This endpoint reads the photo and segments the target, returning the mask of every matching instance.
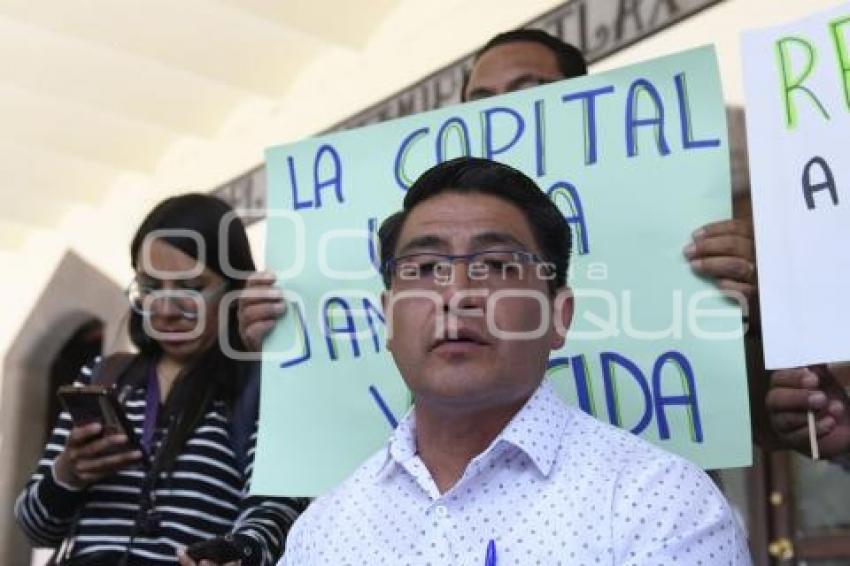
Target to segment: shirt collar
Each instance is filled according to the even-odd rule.
[[[501,441],[510,444],[525,454],[534,464],[542,476],[548,477],[554,467],[561,445],[561,439],[565,431],[569,413],[549,381],[545,379],[519,412],[514,417],[494,442],[490,449]]]
[[[500,443],[508,443],[524,453],[534,464],[542,476],[548,477],[553,469],[560,447],[560,441],[567,425],[567,413],[564,405],[548,380],[544,379],[523,407],[512,419],[486,450],[475,459],[479,461],[488,457]],[[396,469],[417,454],[415,435],[415,415],[412,408],[401,421],[395,430],[386,448],[386,458],[375,473],[376,483],[388,477]]]
[[[375,477],[376,483],[388,477],[397,466],[402,464],[416,455],[417,451],[415,436],[415,411],[411,407],[399,423],[390,439],[386,449],[386,458],[383,463],[376,472]]]

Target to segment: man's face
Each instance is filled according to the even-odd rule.
[[[558,67],[554,53],[546,47],[536,42],[526,41],[517,41],[496,46],[483,53],[472,68],[464,96],[464,100],[470,101],[533,87],[563,79],[564,77]]]
[[[415,396],[418,407],[428,406],[462,411],[505,406],[524,402],[539,384],[544,374],[550,351],[564,344],[561,330],[567,327],[572,311],[572,302],[564,291],[556,298],[550,295],[545,269],[535,262],[522,265],[522,269],[500,269],[490,262],[490,272],[475,272],[464,259],[453,262],[452,278],[438,278],[426,269],[416,277],[393,276],[390,288],[382,297],[389,327],[388,346],[403,377]],[[528,223],[521,209],[506,201],[492,195],[446,192],[422,202],[413,209],[403,226],[395,252],[395,258],[423,253],[457,255],[488,251],[522,251],[541,256]]]

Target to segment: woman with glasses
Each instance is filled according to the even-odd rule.
[[[191,564],[218,564],[241,559],[243,566],[273,564],[281,552],[287,530],[304,505],[304,500],[261,498],[248,495],[256,436],[257,407],[254,368],[225,354],[228,349],[241,350],[234,297],[244,286],[244,277],[255,269],[244,226],[225,202],[203,194],[188,194],[167,199],[154,208],[143,221],[130,246],[130,259],[135,275],[127,291],[130,306],[129,333],[138,351],[111,380],[116,384],[135,442],[120,434],[104,435],[101,424],[74,425],[68,412],[62,412],[36,472],[14,506],[18,521],[35,545],[61,546],[55,560],[60,564],[86,565]]]

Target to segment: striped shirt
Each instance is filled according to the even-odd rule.
[[[131,549],[131,557],[153,565],[177,564],[177,551],[199,541],[231,533],[247,535],[254,541],[254,551],[262,554],[262,565],[272,564],[280,554],[289,527],[305,505],[306,500],[249,496],[248,489],[252,471],[257,432],[255,427],[247,447],[244,470],[238,470],[226,404],[221,401],[214,401],[181,451],[170,474],[162,474],[154,489],[155,510],[159,517],[159,527],[153,531],[136,533]],[[72,557],[82,557],[96,553],[113,552],[117,558],[125,552],[139,512],[143,483],[145,475],[141,463],[121,471],[83,490],[74,490],[60,484],[53,474],[53,463],[63,449],[72,425],[70,414],[62,412],[54,429],[35,473],[16,501],[15,514],[25,533],[35,546],[58,546],[69,533],[78,512],[79,516],[74,531]],[[145,386],[134,389],[127,397],[123,406],[138,439],[142,437],[146,400]],[[154,433],[152,454],[162,441],[166,427],[159,425]]]

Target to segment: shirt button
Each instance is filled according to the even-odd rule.
[[[447,508],[446,507],[442,505],[438,505],[435,509],[435,511],[438,517],[443,518],[444,518],[448,517],[449,513]]]

